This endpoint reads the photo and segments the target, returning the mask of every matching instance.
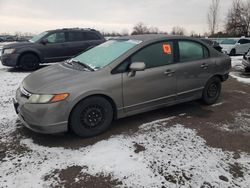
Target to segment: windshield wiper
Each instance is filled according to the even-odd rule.
[[[80,61],[74,60],[72,60],[67,63],[75,63],[79,65],[83,66],[89,70],[91,71],[95,71],[95,69],[94,69],[88,65]]]

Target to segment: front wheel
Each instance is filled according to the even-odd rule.
[[[19,65],[23,70],[27,71],[31,71],[35,70],[39,68],[39,63],[40,63],[39,59],[36,55],[29,53],[22,55],[19,61]]]
[[[113,118],[113,110],[112,106],[109,101],[102,97],[96,96],[92,97],[90,97],[84,100],[77,104],[75,108],[73,110],[70,116],[70,127],[73,132],[78,135],[86,138],[95,136],[103,132],[109,128],[112,122]]]
[[[215,103],[218,99],[220,95],[221,91],[221,82],[220,78],[216,77],[214,77],[210,79],[207,83],[203,91],[202,100],[205,104],[210,105]]]

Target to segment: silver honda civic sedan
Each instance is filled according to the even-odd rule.
[[[221,88],[221,82],[227,80],[231,66],[231,61],[229,57],[208,46],[200,40],[187,37],[160,35],[139,35],[133,36],[123,37],[108,41],[83,53],[78,56],[60,64],[47,67],[39,70],[31,74],[25,78],[17,90],[15,99],[13,99],[16,111],[25,126],[37,132],[50,134],[68,131],[70,129],[78,135],[84,137],[91,137],[99,134],[108,129],[111,125],[113,120],[160,108],[201,98],[204,103],[209,105],[215,103],[220,96]]]

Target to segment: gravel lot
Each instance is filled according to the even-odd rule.
[[[127,118],[114,122],[111,130],[97,137],[90,139],[82,139],[70,133],[59,135],[41,135],[25,129],[17,118],[12,105],[12,98],[21,80],[30,73],[0,66],[0,159],[0,187],[16,187],[20,188],[39,187],[131,187],[200,187],[204,188],[217,187],[250,187],[250,76],[242,72],[241,57],[233,57],[233,63],[234,67],[229,80],[223,84],[223,89],[221,97],[217,104],[210,106],[204,106],[198,101],[191,102],[150,112]]]

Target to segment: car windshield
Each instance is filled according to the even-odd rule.
[[[31,39],[28,41],[33,42],[34,42],[34,43],[38,41],[46,35],[48,34],[48,32],[45,32],[41,33],[35,36]]]
[[[232,39],[228,39],[224,40],[220,43],[223,44],[227,44],[225,45],[229,44],[227,45],[232,45],[236,44],[236,40]]]
[[[115,40],[110,40],[85,52],[76,57],[71,60],[73,61],[77,61],[82,63],[90,67],[95,70],[102,68],[109,64],[122,55],[129,50],[141,43],[141,41],[135,40],[128,40],[119,39]]]

